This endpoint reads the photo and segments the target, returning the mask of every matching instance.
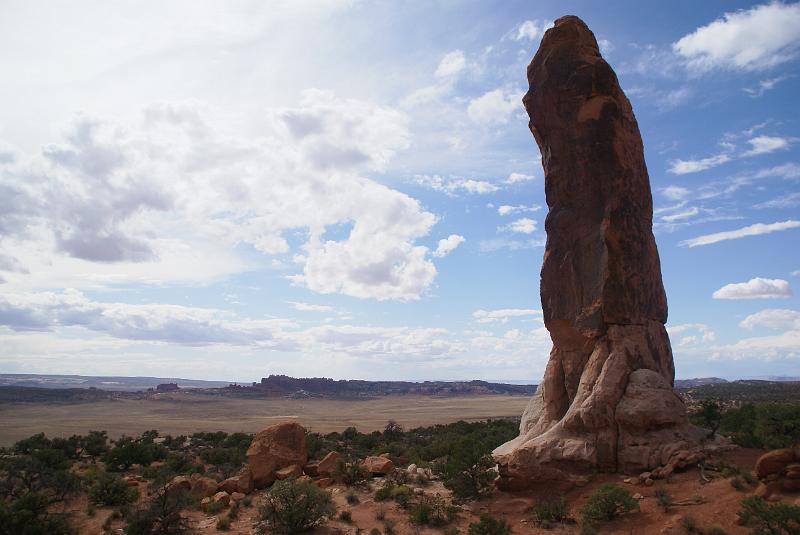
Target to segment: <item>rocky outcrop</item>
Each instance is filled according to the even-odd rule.
[[[800,492],[800,443],[793,448],[786,448],[769,451],[761,456],[757,461],[755,467],[755,475],[761,481],[755,493],[765,498],[770,498],[781,493],[789,493]]]
[[[673,391],[674,369],[669,339],[666,330],[667,304],[652,226],[652,198],[639,129],[630,104],[623,92],[611,67],[602,58],[594,35],[580,18],[569,16],[558,19],[544,37],[527,73],[530,88],[522,101],[530,117],[529,126],[541,151],[548,211],[545,224],[547,240],[541,274],[541,298],[545,324],[554,344],[542,383],[522,417],[520,436],[493,452],[499,466],[501,488],[525,488],[539,481],[583,478],[596,471],[635,473],[668,464],[674,455],[685,455],[700,435],[688,424],[684,404]]]
[[[288,422],[274,425],[261,431],[255,435],[246,453],[247,461],[247,468],[255,488],[263,488],[273,483],[276,479],[275,472],[292,465],[304,466],[308,459],[305,441],[305,429],[299,424],[292,422]]]

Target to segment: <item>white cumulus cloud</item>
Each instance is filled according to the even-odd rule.
[[[762,136],[764,135],[752,138],[746,142],[751,145],[751,149],[742,153],[742,156],[753,156],[770,153],[782,149],[788,148],[790,141],[785,138],[773,136]]]
[[[363,175],[383,170],[388,162],[409,144],[408,118],[401,112],[365,101],[339,98],[327,91],[307,90],[296,106],[269,109],[261,123],[265,125],[259,136],[234,135],[223,129],[215,111],[196,103],[159,104],[147,108],[135,121],[115,122],[81,118],[67,130],[63,139],[45,146],[41,153],[18,157],[0,176],[0,258],[15,258],[14,272],[2,271],[9,284],[43,287],[56,284],[77,286],[201,279],[210,280],[256,266],[247,264],[271,259],[246,260],[236,252],[243,245],[265,256],[294,254],[301,271],[289,279],[318,293],[340,293],[363,298],[416,300],[437,275],[427,248],[416,242],[427,235],[437,218],[409,196]],[[349,233],[330,240],[325,233],[330,227],[349,225]],[[300,230],[306,241],[291,247],[285,233]],[[465,188],[479,188],[478,184],[466,183]]]
[[[520,218],[509,223],[509,224],[499,228],[501,230],[525,234],[531,234],[537,229],[537,224],[535,220],[528,218]]]
[[[459,50],[455,50],[445,55],[440,62],[435,72],[436,77],[447,77],[455,75],[462,71],[466,65],[466,60],[463,51]]]
[[[493,125],[504,124],[508,122],[511,115],[515,110],[521,110],[522,106],[521,101],[522,93],[500,89],[496,89],[487,92],[477,98],[470,100],[467,110],[469,118],[477,123],[487,125]]]
[[[435,257],[443,257],[455,250],[459,245],[465,241],[465,239],[462,235],[452,234],[444,239],[439,240],[436,249],[433,254]]]
[[[511,35],[511,38],[516,41],[524,41],[522,40],[532,41],[544,34],[544,31],[552,25],[552,23],[540,22],[537,20],[525,20],[516,28],[516,32]]]
[[[774,330],[789,330],[793,329],[800,330],[800,312],[795,310],[783,309],[766,309],[747,316],[739,324],[742,328],[751,329],[758,327],[763,327]]]
[[[540,210],[542,206],[536,205],[531,206],[519,205],[502,205],[497,208],[498,214],[502,216],[510,215],[519,213],[528,212],[534,212]]]
[[[712,296],[715,299],[726,299],[730,300],[747,299],[785,299],[791,297],[793,294],[788,281],[780,279],[770,279],[757,277],[745,282],[728,284],[715,291]]]
[[[513,184],[532,181],[535,179],[535,175],[530,174],[525,174],[516,172],[512,172],[506,180],[506,184]]]
[[[674,43],[673,50],[687,61],[688,67],[697,73],[716,69],[747,70],[766,69],[793,59],[800,48],[800,3],[786,4],[777,0],[748,9],[725,13],[722,17],[707,25],[701,27]]]

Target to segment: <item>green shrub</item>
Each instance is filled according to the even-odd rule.
[[[18,454],[30,454],[34,451],[42,449],[46,449],[51,447],[51,441],[47,439],[44,433],[39,433],[27,438],[19,441],[13,446],[13,451]]]
[[[490,454],[481,443],[476,443],[467,439],[457,440],[453,445],[441,470],[443,482],[448,489],[452,490],[454,498],[461,500],[479,498],[492,490],[492,483],[496,476],[495,472],[491,470],[495,464]]]
[[[713,398],[709,398],[701,401],[700,407],[698,411],[691,414],[691,421],[696,425],[709,430],[709,438],[714,438],[721,424],[723,415],[723,408],[722,403],[717,399]]]
[[[135,502],[139,494],[136,487],[128,486],[127,482],[118,476],[105,472],[99,472],[93,479],[88,489],[88,496],[91,502],[96,504],[108,506],[117,506]]]
[[[657,504],[661,507],[664,512],[668,512],[672,505],[673,501],[671,494],[666,489],[660,488],[655,491],[655,496]]]
[[[347,510],[344,510],[339,513],[339,519],[347,523],[351,523],[352,521],[352,515],[351,511]]]
[[[580,510],[584,524],[592,526],[609,521],[619,516],[639,509],[639,504],[627,491],[612,483],[608,483],[599,487],[588,499],[584,505]]]
[[[400,485],[392,487],[390,493],[391,499],[395,501],[397,504],[403,508],[407,508],[409,505],[413,497],[413,489],[405,485]]]
[[[723,416],[720,427],[720,432],[731,437],[734,443],[746,447],[773,449],[789,447],[800,441],[800,403],[786,403],[768,402],[756,405],[746,404],[739,408],[726,411]]]
[[[49,508],[52,502],[47,496],[39,493],[29,493],[19,499],[11,502],[0,501],[0,533],[11,535],[23,534],[28,535],[71,535],[75,532],[64,515],[49,512]]]
[[[795,535],[800,534],[800,506],[790,505],[782,503],[769,504],[763,498],[755,496],[742,499],[742,509],[737,513],[743,525],[750,527],[752,535]]]
[[[698,533],[698,530],[696,522],[693,516],[687,514],[680,518],[680,524],[683,529],[687,533],[691,534]]]
[[[455,520],[459,509],[447,503],[439,496],[429,497],[424,495],[417,504],[411,507],[409,515],[409,522],[414,525],[440,527],[447,525]]]
[[[536,525],[545,529],[552,529],[557,524],[573,523],[575,521],[570,517],[568,508],[564,498],[541,502],[537,503],[531,508],[534,515]]]
[[[238,467],[244,463],[246,450],[242,450],[238,448],[215,447],[217,448],[205,449],[200,452],[200,457],[205,463],[217,466],[231,465]]]
[[[134,464],[139,464],[146,467],[155,461],[166,459],[167,451],[163,446],[153,443],[150,434],[145,434],[144,438],[136,439],[129,437],[123,437],[118,440],[112,448],[107,451],[103,458],[108,470],[113,471],[122,471],[127,470]]]
[[[221,501],[214,501],[209,503],[205,511],[209,515],[215,515],[225,509],[226,505]]]
[[[341,481],[348,487],[362,485],[370,478],[369,472],[359,463],[348,463],[341,463],[335,475],[335,478]]]
[[[97,457],[106,453],[108,449],[108,445],[107,443],[108,439],[106,431],[89,431],[88,435],[82,439],[81,444],[85,453],[93,457]]]
[[[726,531],[720,526],[715,524],[711,526],[706,530],[705,535],[726,535]]]
[[[345,494],[345,498],[348,504],[353,505],[358,504],[360,501],[359,497],[353,492],[349,491]]]
[[[385,427],[383,432],[383,436],[386,440],[393,441],[398,440],[402,438],[404,433],[403,427],[394,420],[390,420]]]
[[[470,524],[468,528],[468,535],[510,535],[511,531],[509,524],[503,520],[499,520],[488,514],[482,514],[480,517],[479,522]]]
[[[372,528],[369,533],[369,535],[381,535],[381,531],[380,530],[376,528]]]
[[[141,508],[128,515],[127,524],[124,531],[126,535],[175,535],[187,532],[189,528],[188,520],[181,515],[182,510],[192,502],[188,492],[167,492],[167,486],[161,486],[156,492],[154,497]]]
[[[259,521],[256,527],[258,533],[280,532],[289,535],[305,531],[322,524],[336,512],[329,494],[310,482],[299,482],[291,480],[282,480],[276,482],[265,497],[264,503],[259,509]]]
[[[217,522],[216,527],[217,530],[222,531],[226,531],[230,529],[231,522],[229,518],[225,517],[220,517]]]
[[[392,487],[388,485],[385,485],[377,489],[374,496],[374,500],[378,502],[384,501],[390,498],[391,496]]]

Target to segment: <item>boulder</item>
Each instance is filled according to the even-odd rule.
[[[767,452],[758,459],[755,466],[756,477],[763,479],[772,474],[783,475],[788,465],[800,459],[796,459],[792,448],[785,448],[783,449],[778,449]]]
[[[218,484],[218,490],[230,493],[237,492],[239,483],[239,476],[234,476],[225,480]]]
[[[292,422],[287,422],[271,426],[256,434],[246,454],[247,463],[255,488],[263,488],[274,482],[276,471],[294,464],[304,466],[308,459],[305,441],[305,429],[299,424]]]
[[[386,475],[392,472],[394,465],[390,459],[380,456],[369,456],[362,461],[362,466],[368,471],[374,475]]]
[[[303,475],[303,469],[297,464],[291,465],[276,471],[274,476],[279,480],[291,478],[297,478]]]
[[[166,488],[167,493],[172,494],[177,494],[185,492],[190,492],[192,487],[190,479],[186,476],[180,475],[173,478],[168,484]]]
[[[237,476],[230,477],[219,484],[218,490],[227,492],[231,494],[234,492],[240,492],[244,494],[250,494],[254,489],[252,477],[248,469],[244,468]]]
[[[191,494],[194,498],[200,499],[212,496],[218,491],[218,483],[214,480],[208,477],[202,477],[192,478]]]
[[[319,476],[330,477],[337,473],[342,463],[340,453],[331,451],[317,464],[317,471]]]
[[[303,469],[304,474],[312,477],[316,477],[319,475],[318,468],[319,464],[315,462],[313,463],[309,463],[304,466]]]
[[[545,222],[547,238],[542,267],[540,289],[544,322],[554,343],[542,382],[523,414],[518,437],[493,451],[499,470],[498,487],[511,491],[549,482],[577,482],[596,472],[620,472],[636,474],[667,464],[677,451],[698,449],[701,435],[689,425],[685,405],[673,390],[674,364],[666,327],[667,305],[656,244],[652,231],[652,196],[639,129],[632,109],[611,67],[602,57],[594,35],[580,18],[568,16],[558,19],[545,34],[527,72],[530,89],[522,100],[530,118],[529,127],[540,149],[545,175],[545,189],[548,212]]]
[[[231,495],[231,500],[237,502],[242,500],[247,496],[243,493],[239,492],[233,492]]]
[[[227,492],[221,491],[216,493],[210,497],[203,498],[200,503],[200,506],[203,511],[207,511],[211,504],[221,504],[223,507],[228,505],[230,502],[230,496]]]
[[[417,473],[418,468],[416,464],[410,464],[407,468],[407,472],[411,475],[416,475]]]
[[[230,502],[230,495],[226,492],[221,491],[214,494],[212,498],[213,503],[222,503],[226,507]]]

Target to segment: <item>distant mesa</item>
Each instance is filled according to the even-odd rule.
[[[703,433],[688,424],[686,406],[674,389],[674,364],[667,331],[667,300],[662,281],[659,256],[652,230],[652,196],[637,120],[612,68],[602,57],[593,33],[578,16],[559,18],[545,34],[527,72],[530,89],[522,99],[530,118],[529,127],[540,149],[545,178],[547,240],[542,267],[540,289],[544,321],[554,343],[543,380],[522,417],[519,437],[494,450],[500,476],[498,486],[512,491],[551,481],[585,482],[594,472],[640,473],[649,469],[665,478],[675,469],[699,460],[696,448]]]

